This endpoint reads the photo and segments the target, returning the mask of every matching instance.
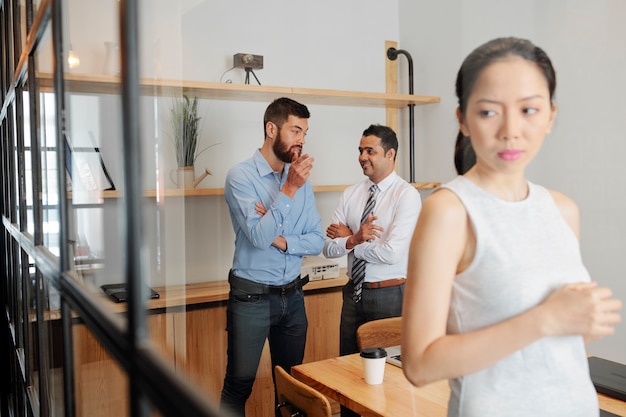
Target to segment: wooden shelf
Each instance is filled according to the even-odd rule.
[[[205,99],[269,102],[278,97],[285,96],[310,104],[316,104],[359,107],[374,107],[403,108],[410,104],[421,105],[436,103],[440,102],[440,98],[435,96],[423,96],[393,93],[359,92],[354,91],[319,89],[222,83],[194,81],[140,79],[141,94],[145,95],[168,96],[177,96],[183,93]],[[120,77],[94,74],[69,74],[65,73],[65,87],[67,92],[99,94],[120,94]],[[52,74],[41,73],[36,77],[43,91],[51,91],[53,84]]]
[[[140,79],[141,95],[176,96],[183,93],[209,99],[268,102],[280,96],[287,96],[311,104],[363,107],[403,108],[410,104],[421,105],[441,102],[439,97],[391,93],[360,92],[352,91],[252,85],[193,81]],[[120,94],[120,77],[96,74],[66,74],[64,75],[66,92],[92,94]],[[223,195],[223,188],[195,188],[193,189],[172,189],[144,191],[144,197],[179,197]],[[85,197],[90,201],[102,199],[119,198],[122,194],[118,191],[99,191]],[[52,75],[48,73],[38,73],[37,79],[43,91],[52,91],[53,83]],[[321,185],[313,187],[315,192],[339,192],[345,190],[349,185]],[[439,182],[414,183],[416,189],[430,189],[438,187]]]
[[[166,189],[161,192],[161,196],[166,197],[181,197],[204,196],[220,196],[224,194],[224,188],[195,188],[191,189]],[[97,191],[95,192],[82,193],[90,202],[99,199],[109,199],[122,197],[122,191]],[[314,192],[318,193],[327,192],[341,192],[351,185],[320,185],[313,187]],[[433,189],[440,186],[440,182],[423,182],[412,184],[417,189]],[[143,197],[151,197],[153,198],[157,196],[157,190],[146,190]],[[68,198],[72,199],[72,194],[68,192]]]

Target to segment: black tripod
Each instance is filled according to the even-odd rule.
[[[245,67],[246,76],[245,77],[245,84],[250,84],[250,74],[251,72],[258,84],[258,85],[262,85],[261,84],[259,80],[253,70],[249,67]]]

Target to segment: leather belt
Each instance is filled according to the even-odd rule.
[[[374,282],[363,282],[362,287],[368,289],[377,289],[390,287],[399,286],[405,284],[406,280],[405,278],[401,278],[397,279],[393,279]]]
[[[236,289],[252,294],[282,294],[282,295],[290,293],[299,288],[302,288],[305,284],[309,282],[309,274],[302,278],[299,276],[290,283],[282,285],[271,285],[259,283],[243,278],[235,276],[230,269],[228,280],[231,286]]]

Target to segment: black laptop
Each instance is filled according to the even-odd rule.
[[[127,301],[127,286],[124,282],[120,284],[114,284],[102,285],[101,288],[107,296],[108,296],[115,302],[119,303]],[[161,296],[155,291],[150,288],[150,293],[149,297],[152,299],[157,299]]]
[[[626,402],[626,365],[593,356],[588,358],[591,379],[595,387],[597,392]]]

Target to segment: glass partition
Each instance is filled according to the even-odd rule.
[[[19,31],[20,35],[20,43],[16,47],[18,50],[18,54],[21,54],[22,51],[27,38],[27,17],[25,4],[25,0],[19,0],[13,3],[14,13],[17,13],[17,26],[13,31]]]
[[[23,168],[24,164],[22,157],[23,153],[23,149],[20,149],[20,142],[18,138],[18,134],[21,130],[21,126],[18,126],[17,116],[16,115],[17,111],[21,111],[21,109],[16,108],[16,104],[12,104],[9,108],[9,113],[11,116],[11,145],[12,149],[11,156],[13,163],[14,171],[18,174],[13,177],[13,186],[15,190],[15,201],[14,205],[16,212],[13,221],[16,225],[17,223],[22,230],[26,225],[22,223],[20,216],[21,201],[20,196],[20,167]]]
[[[169,391],[170,386],[154,388],[160,393],[176,392],[186,402],[178,407],[196,406],[195,397],[189,399],[183,394],[197,390],[197,397],[218,405],[226,366],[226,305],[229,289],[227,278],[234,250],[234,235],[223,195],[224,178],[229,167],[252,154],[261,143],[260,120],[273,92],[249,96],[245,90],[230,98],[218,74],[206,74],[202,68],[206,63],[198,46],[207,42],[192,31],[198,15],[208,13],[209,3],[161,0],[139,0],[139,53],[125,59],[139,67],[138,115],[134,113],[135,97],[121,94],[120,7],[131,7],[133,3],[114,0],[10,1],[20,12],[19,20],[24,42],[42,31],[37,26],[26,36],[27,17],[37,17],[45,29],[28,64],[30,78],[25,86],[16,86],[16,103],[24,117],[12,119],[23,134],[23,154],[2,154],[24,170],[19,209],[25,216],[19,223],[19,232],[10,227],[6,287],[11,289],[11,324],[22,329],[15,343],[27,375],[21,381],[31,398],[22,402],[40,406],[41,415],[64,415],[63,396],[68,394],[78,416],[126,416],[130,408],[129,381],[162,374],[176,391]],[[180,163],[175,147],[177,106],[187,100],[196,104],[199,124],[198,148],[190,161]],[[268,349],[264,351],[257,381],[250,401],[249,415],[272,415],[273,391]],[[140,280],[150,289],[139,309],[146,315],[129,316],[136,304],[128,299],[127,280]],[[62,8],[62,46],[52,44],[51,26]],[[335,295],[322,292],[307,298],[307,302],[327,308]],[[62,334],[61,328],[70,327],[72,356],[63,364],[68,333]],[[310,348],[309,361],[318,355],[330,356],[321,343]],[[65,366],[74,378],[73,385],[66,385],[62,373]],[[66,248],[69,253],[68,272],[59,264]],[[136,350],[127,342],[133,335],[140,339]],[[128,359],[142,362],[143,368],[128,366]],[[140,176],[128,175],[126,168],[138,168]],[[55,76],[56,63],[62,63],[62,77]],[[18,175],[7,179],[19,189]],[[19,146],[18,137],[11,135],[10,144]],[[139,191],[134,191],[137,178],[141,179]],[[143,223],[137,234],[134,221]],[[311,325],[315,331],[329,326]],[[61,316],[70,307],[74,312]]]
[[[24,134],[24,171],[25,197],[27,217],[26,221],[28,234],[34,235],[33,197],[34,197],[33,184],[32,155],[32,144],[30,130],[30,120],[31,116],[30,111],[30,96],[28,91],[24,91],[22,94],[23,112],[24,116],[23,118],[24,122],[22,127]]]
[[[52,253],[57,256],[59,255],[59,203],[57,155],[58,149],[58,141],[56,135],[56,110],[54,93],[51,89],[47,91],[37,90],[36,106],[38,113],[29,115],[29,117],[36,117],[36,124],[38,128],[38,136],[39,160],[41,173],[40,196],[43,245]],[[47,25],[41,44],[35,55],[37,65],[36,70],[38,74],[52,74],[52,46],[51,25]],[[28,232],[34,233],[35,227],[33,223]],[[41,82],[37,79],[38,89]],[[31,123],[30,118],[26,123]]]
[[[75,384],[75,397],[76,417],[127,417],[129,413],[128,377],[120,366],[111,357],[98,340],[86,326],[82,324],[73,325]]]
[[[68,244],[72,258],[72,266],[80,283],[107,308],[124,315],[126,311],[124,260],[124,247],[123,200],[124,194],[122,130],[122,107],[120,87],[120,54],[118,36],[119,1],[100,2],[67,0],[63,13],[65,39],[64,48],[67,53],[63,60],[66,115],[66,137],[67,145],[65,151],[69,196],[68,200],[69,212]]]

